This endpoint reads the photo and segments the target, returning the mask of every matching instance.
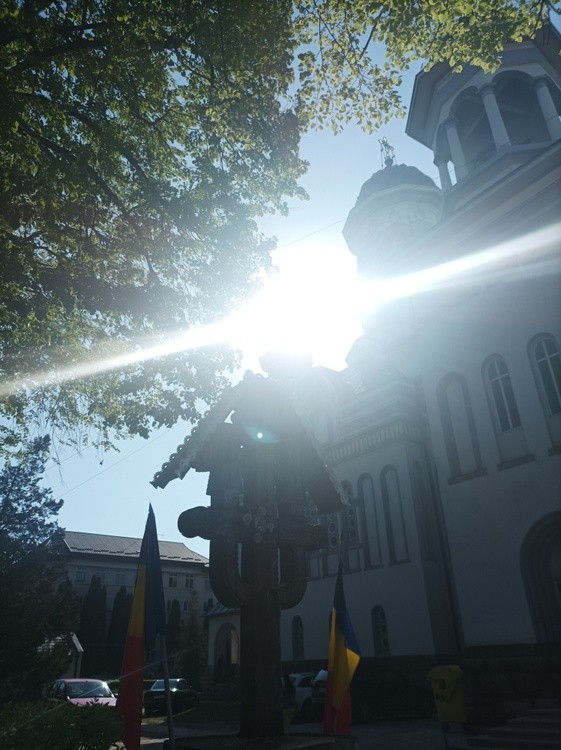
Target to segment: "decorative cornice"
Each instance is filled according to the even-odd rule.
[[[423,438],[423,433],[421,425],[407,420],[400,419],[344,440],[339,441],[325,448],[325,455],[328,463],[333,465],[341,463],[357,456],[371,452],[386,445],[404,440],[421,442]]]

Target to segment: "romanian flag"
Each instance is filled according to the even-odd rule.
[[[324,734],[335,734],[344,735],[349,734],[352,721],[351,709],[350,686],[355,672],[360,660],[360,653],[355,634],[347,611],[343,583],[343,569],[340,563],[336,583],[330,635],[328,666],[328,673],[324,713]]]
[[[124,742],[126,750],[139,750],[142,714],[143,683],[145,662],[156,646],[156,635],[165,633],[166,620],[161,567],[155,519],[151,505],[149,511],[139,557],[138,567],[125,648],[117,702],[117,707],[125,720],[125,733]]]

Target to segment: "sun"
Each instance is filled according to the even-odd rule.
[[[334,244],[287,248],[275,252],[273,258],[277,271],[266,278],[260,291],[225,322],[228,327],[230,344],[243,353],[242,367],[250,369],[259,369],[258,358],[269,351],[281,351],[289,353],[312,355],[313,363],[339,370],[345,366],[345,356],[353,342],[361,333],[362,298],[354,258],[348,250]]]

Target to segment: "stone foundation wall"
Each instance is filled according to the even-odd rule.
[[[375,668],[376,662],[392,665],[401,672],[410,676],[412,683],[427,684],[426,674],[436,665],[458,664],[463,672],[463,683],[466,701],[468,722],[475,725],[499,722],[520,714],[531,708],[546,705],[561,705],[561,644],[536,644],[532,645],[515,645],[474,647],[466,649],[460,654],[379,658],[367,658],[363,660],[368,669]],[[309,661],[285,662],[283,666],[284,671],[316,671],[326,666],[325,662]]]
[[[544,705],[548,702],[557,702],[561,705],[561,644],[560,645],[506,646],[498,648],[487,647],[466,650],[459,662],[464,674],[464,685],[469,721],[476,723],[485,723],[505,720],[534,707]]]

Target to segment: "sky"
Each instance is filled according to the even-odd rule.
[[[309,201],[291,203],[288,217],[268,217],[260,222],[261,232],[278,237],[276,257],[282,281],[276,290],[278,298],[289,299],[299,315],[311,314],[318,303],[309,290],[328,290],[328,304],[320,312],[325,327],[314,332],[315,341],[314,364],[343,369],[345,355],[360,332],[358,318],[353,318],[345,289],[355,276],[355,264],[342,236],[342,228],[364,182],[382,167],[379,140],[385,136],[395,151],[396,162],[416,166],[438,182],[438,172],[432,161],[432,153],[406,136],[405,119],[393,121],[376,133],[368,136],[355,126],[350,126],[337,136],[327,131],[310,133],[303,138],[302,155],[311,165],[301,183],[309,194]],[[182,480],[174,480],[164,490],[152,488],[149,481],[189,433],[189,424],[178,424],[152,434],[148,440],[138,438],[118,443],[119,450],[101,455],[91,448],[78,455],[72,450],[62,454],[60,465],[48,462],[44,482],[64,504],[59,515],[59,524],[67,530],[135,537],[142,537],[150,502],[155,512],[159,539],[169,541],[181,541],[200,554],[208,556],[208,542],[199,538],[185,539],[177,529],[177,517],[187,508],[210,503],[206,493],[207,474],[191,472]],[[270,348],[271,341],[262,338],[251,346],[246,342],[240,377],[245,369],[258,370],[258,357]],[[408,104],[414,77],[412,73],[405,77],[402,92],[404,102]],[[247,315],[254,322],[261,317],[255,306]],[[334,328],[343,317],[345,324]]]

